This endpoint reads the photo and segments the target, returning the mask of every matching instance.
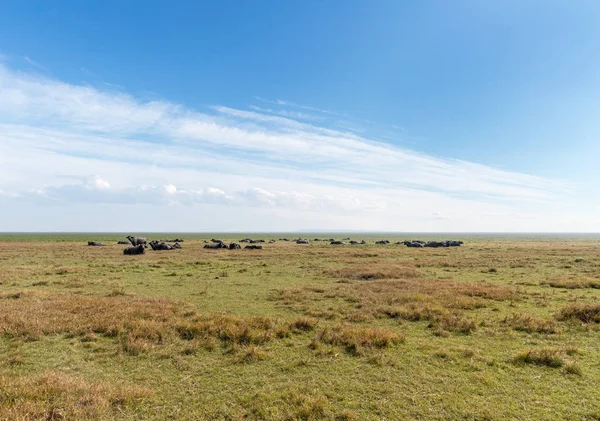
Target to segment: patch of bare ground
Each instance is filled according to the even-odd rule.
[[[0,374],[0,412],[2,419],[11,420],[24,420],[109,419],[122,412],[133,404],[151,396],[152,392],[148,389],[139,386],[125,385],[97,381],[89,382],[80,378],[57,372],[49,372],[41,375],[22,377],[11,377]]]

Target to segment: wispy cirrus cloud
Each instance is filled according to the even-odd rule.
[[[551,203],[567,190],[564,184],[539,177],[497,169],[474,163],[435,157],[372,139],[357,131],[350,132],[315,124],[320,120],[306,117],[299,112],[279,112],[254,106],[249,111],[214,105],[209,112],[200,112],[163,100],[144,101],[127,94],[67,83],[19,71],[0,65],[0,187],[2,200],[36,201],[39,205],[69,203],[118,205],[146,204],[156,206],[204,204],[208,205],[282,209],[320,214],[325,222],[339,213],[351,214],[358,225],[369,225],[365,218],[379,218],[392,229],[401,229],[411,221],[432,220],[447,223],[465,215],[509,214],[529,203],[532,209],[539,209],[539,203]],[[277,104],[323,113],[328,111],[279,100]]]

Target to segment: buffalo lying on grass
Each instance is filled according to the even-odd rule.
[[[184,240],[182,239],[174,238],[176,239],[171,239],[159,240],[157,241],[168,243],[177,243],[184,242]]]
[[[145,248],[143,244],[140,244],[135,246],[129,247],[123,250],[124,255],[135,255],[144,254],[145,252]]]
[[[241,249],[241,245],[237,243],[233,242],[229,244],[228,248],[231,250],[237,249]]]
[[[248,249],[255,250],[259,249],[263,249],[263,247],[262,245],[250,244],[251,245],[247,245],[243,248]]]
[[[217,242],[215,243],[209,244],[205,244],[204,247],[206,249],[217,249],[228,248],[228,246],[222,242]]]
[[[307,240],[301,239],[297,239],[296,242],[296,244],[309,244],[309,241]]]
[[[156,251],[165,250],[171,250],[181,248],[181,247],[182,246],[177,243],[173,245],[166,244],[165,242],[154,240],[149,243],[152,249]]]
[[[388,240],[378,240],[380,241],[376,241],[375,244],[390,244],[390,241]]]
[[[146,245],[147,243],[147,238],[145,237],[138,237],[128,236],[126,237],[133,246],[142,245]]]
[[[104,244],[100,242],[90,241],[88,241],[88,246],[104,246]]]
[[[332,241],[331,240],[330,245],[344,245],[347,244],[343,241]]]
[[[132,243],[129,241],[118,241],[117,244],[120,245],[128,245]]]

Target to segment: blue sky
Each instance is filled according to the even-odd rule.
[[[5,1],[0,7],[0,208],[7,217],[1,218],[0,230],[149,230],[153,231],[343,229],[411,231],[600,231],[597,158],[600,154],[598,111],[600,94],[600,4],[592,1],[481,1],[446,2],[355,1],[261,2],[41,2]]]

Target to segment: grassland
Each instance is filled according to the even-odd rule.
[[[467,244],[459,248],[413,249],[394,245],[358,245],[334,246],[316,241],[308,245],[280,242],[265,245],[264,250],[205,250],[203,240],[215,236],[184,235],[183,249],[124,256],[116,234],[62,235],[0,234],[0,420],[131,419],[417,420],[600,420],[600,237],[460,236]],[[107,247],[86,247],[86,240],[104,241]],[[225,241],[242,239],[245,235],[220,235]],[[175,237],[164,233],[151,238]]]

